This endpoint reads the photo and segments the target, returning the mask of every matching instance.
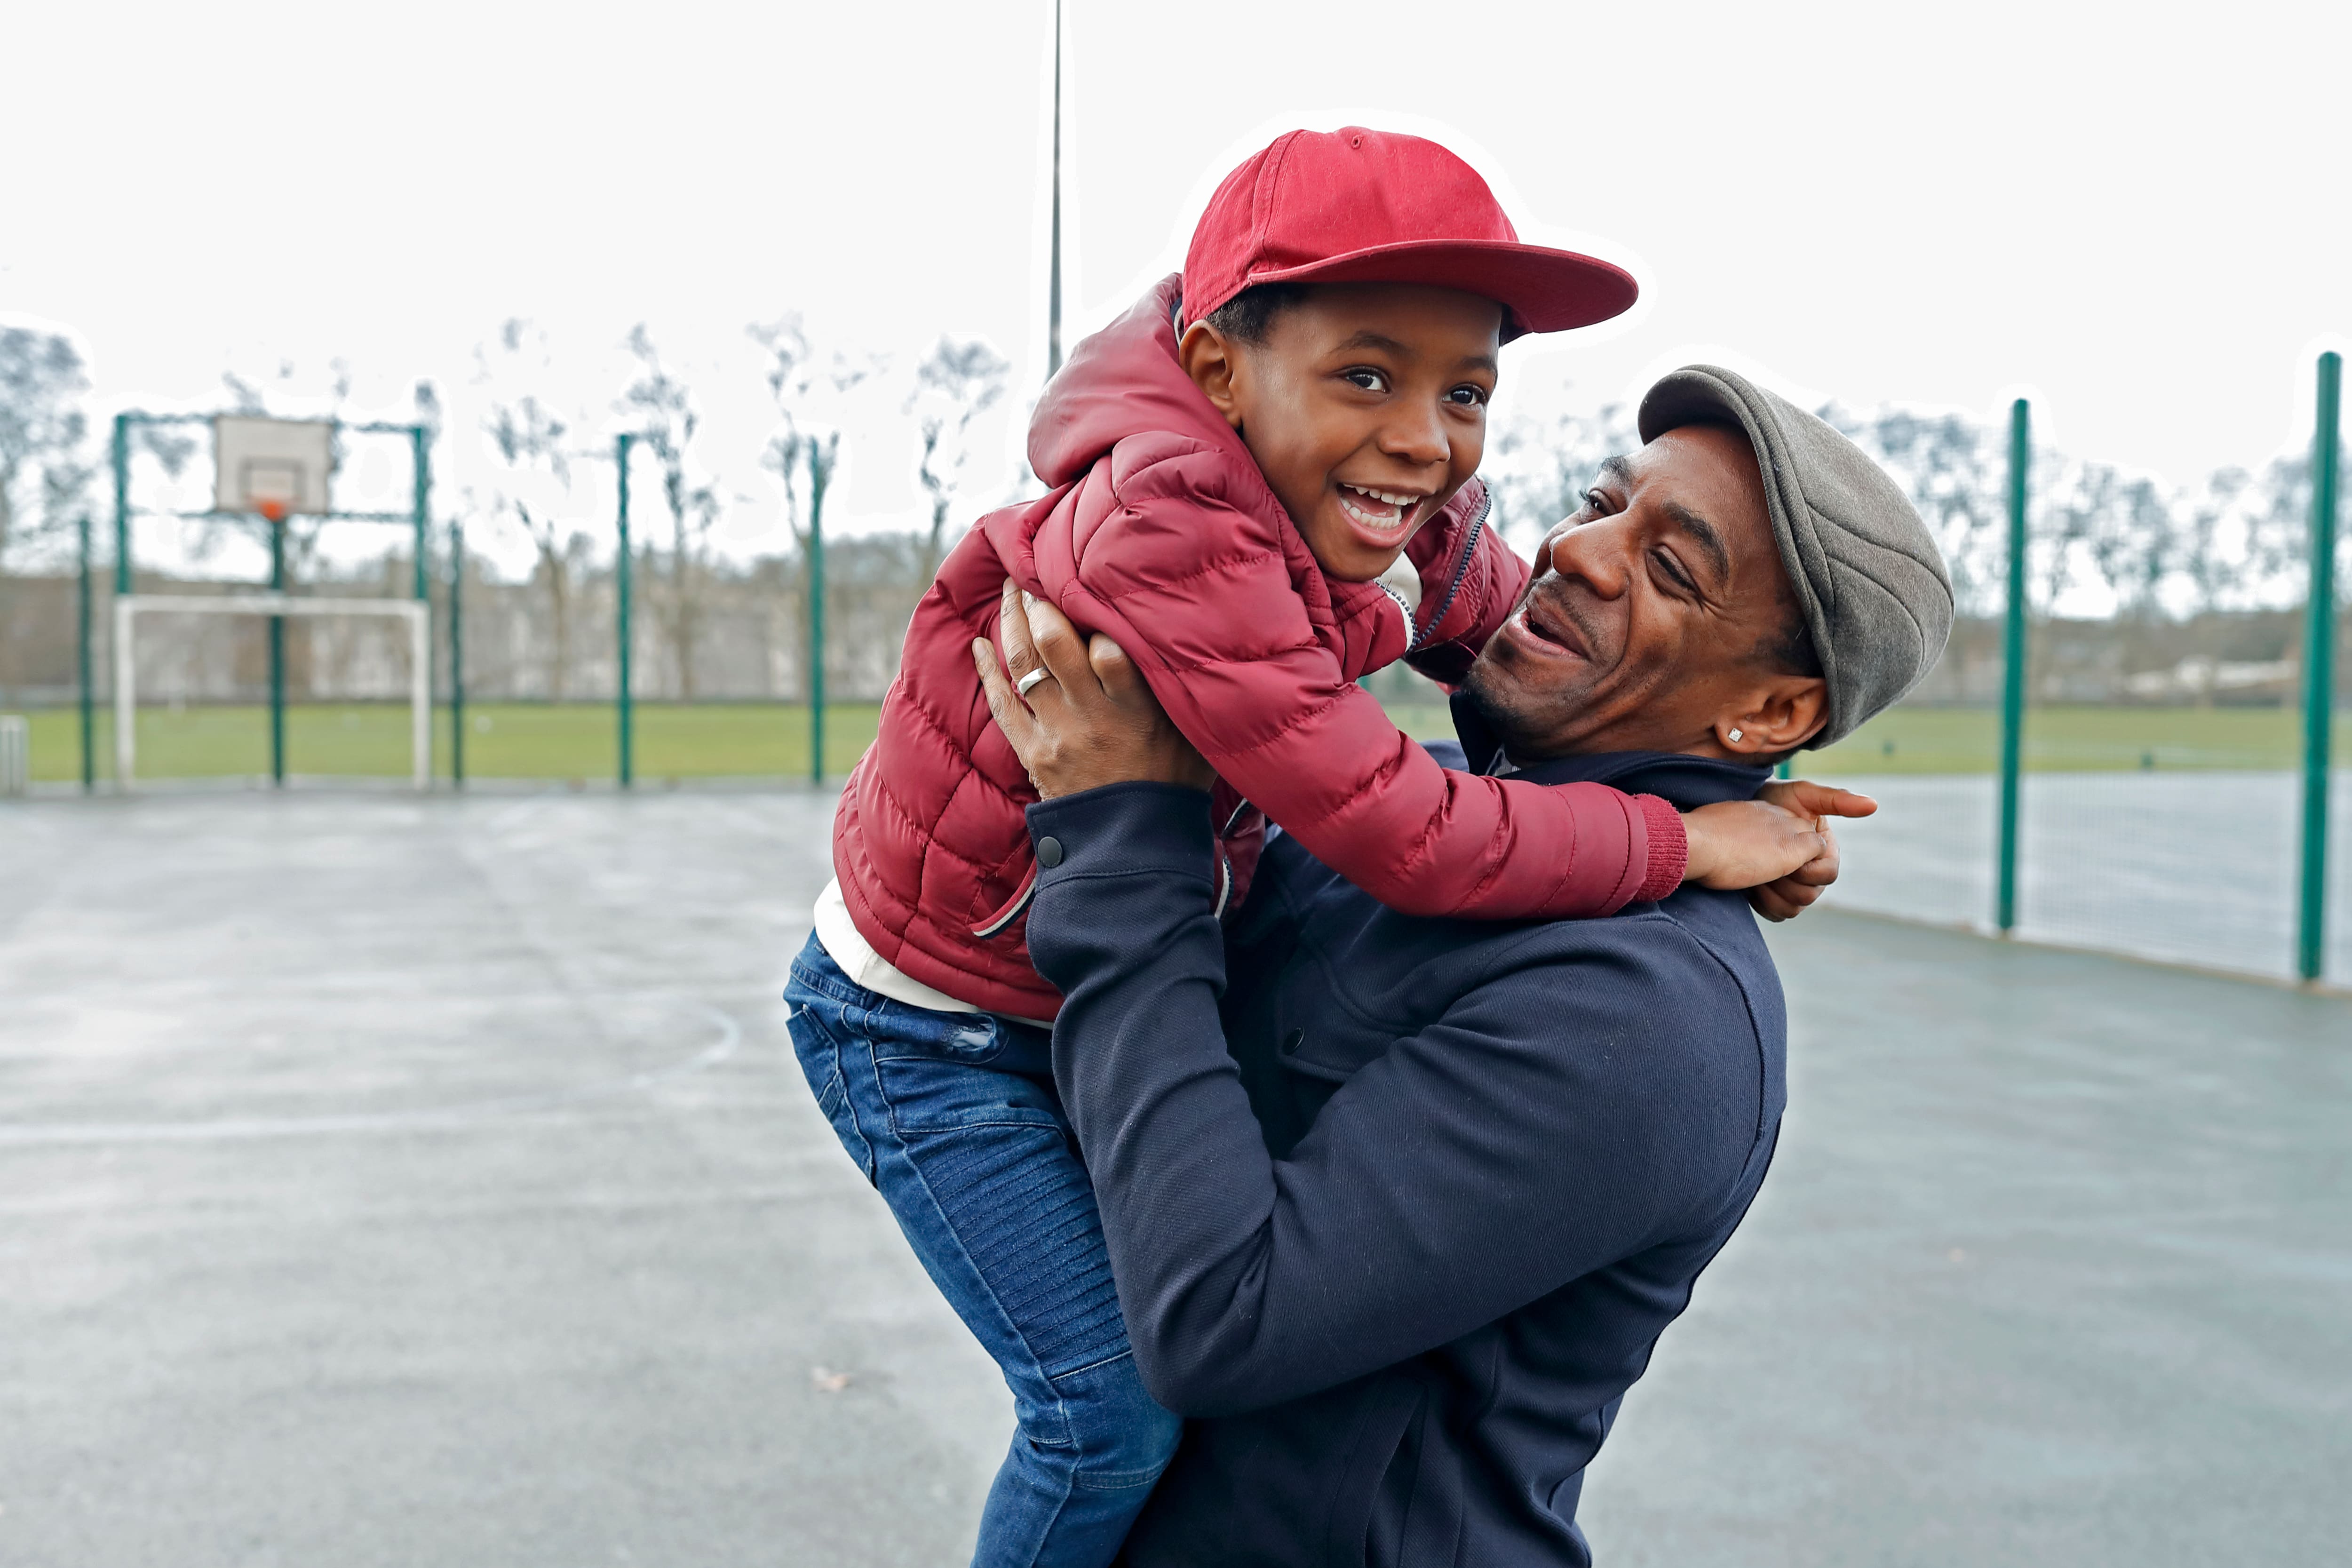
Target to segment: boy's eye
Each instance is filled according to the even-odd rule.
[[[1447,400],[1460,406],[1470,407],[1483,406],[1488,399],[1488,394],[1485,388],[1473,384],[1465,384],[1452,389],[1447,395]]]
[[[1340,376],[1363,390],[1370,392],[1383,392],[1388,390],[1388,379],[1384,372],[1370,367],[1354,367],[1342,372]]]

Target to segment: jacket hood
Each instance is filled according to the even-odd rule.
[[[1171,275],[1117,321],[1082,342],[1046,388],[1030,424],[1027,448],[1031,468],[1050,490],[1074,483],[1120,440],[1142,430],[1167,431],[1229,449],[1244,463],[1254,462],[1240,438],[1182,369],[1178,360],[1174,314],[1181,297],[1181,275]]]

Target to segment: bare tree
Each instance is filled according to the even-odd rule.
[[[1958,414],[1884,406],[1865,416],[1832,404],[1817,413],[1874,458],[1906,492],[1935,536],[1953,578],[1956,600],[1962,614],[1997,614],[2005,594],[2007,546],[2003,482],[2006,446],[1987,426]]]
[[[700,628],[701,594],[710,532],[722,511],[715,487],[691,471],[690,447],[701,423],[689,387],[665,366],[646,326],[640,322],[630,333],[625,345],[639,365],[636,376],[622,392],[617,406],[638,422],[638,436],[660,466],[662,496],[674,530],[667,601],[656,609],[673,650],[681,698],[690,700],[696,696],[695,649]]]
[[[1001,400],[1006,390],[1012,364],[982,339],[942,336],[915,370],[916,387],[908,402],[908,411],[918,413],[921,447],[917,477],[931,500],[932,512],[922,567],[926,582],[935,576],[944,554],[946,525],[961,487],[962,470],[971,455],[971,429],[975,421]]]
[[[761,450],[761,465],[776,475],[782,487],[788,531],[794,541],[803,542],[800,500],[806,439],[800,426],[815,381],[812,349],[800,315],[793,311],[772,322],[751,324],[746,332],[769,353],[765,379],[779,416],[779,426]]]
[[[478,380],[493,391],[483,429],[491,453],[503,471],[491,498],[492,515],[524,534],[537,552],[537,571],[548,596],[551,641],[546,680],[549,698],[560,701],[565,697],[570,665],[573,573],[585,553],[586,538],[571,514],[573,482],[568,422],[530,386],[544,380],[551,363],[544,333],[529,321],[509,318],[499,329],[495,349],[477,346]]]
[[[1553,525],[1580,509],[1582,494],[1607,457],[1633,451],[1641,445],[1629,407],[1613,402],[1592,413],[1566,412],[1543,420],[1522,416],[1499,428],[1489,439],[1481,473],[1493,497],[1492,523],[1518,548],[1528,552]]]
[[[819,408],[836,404],[855,387],[880,372],[886,362],[877,354],[856,361],[836,351],[821,365],[798,313],[790,313],[771,323],[753,323],[746,331],[770,355],[765,378],[780,420],[761,454],[761,465],[778,477],[782,491],[787,526],[805,563],[813,563],[819,543],[823,502],[842,458],[842,435],[837,426],[817,422]]]
[[[83,453],[89,421],[79,404],[89,386],[85,363],[72,342],[63,335],[25,327],[0,327],[0,563],[21,536],[67,525],[69,512],[82,501],[93,470]],[[36,512],[27,516],[28,491],[39,495]]]

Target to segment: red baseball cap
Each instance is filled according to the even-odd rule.
[[[1633,306],[1639,289],[1632,276],[1608,262],[1577,253],[1523,244],[1486,183],[1467,163],[1440,144],[1417,137],[1349,126],[1333,132],[1289,132],[1242,164],[1219,185],[1193,233],[1183,271],[1183,320],[1198,321],[1253,285],[1277,282],[1393,282],[1446,287],[1492,299],[1507,310],[1503,338],[1581,327],[1614,317]]]

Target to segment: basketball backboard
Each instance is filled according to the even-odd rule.
[[[333,424],[330,421],[278,419],[265,416],[224,415],[214,417],[216,468],[215,507],[217,510],[281,516],[291,514],[322,515],[331,511],[330,481],[333,462]]]

